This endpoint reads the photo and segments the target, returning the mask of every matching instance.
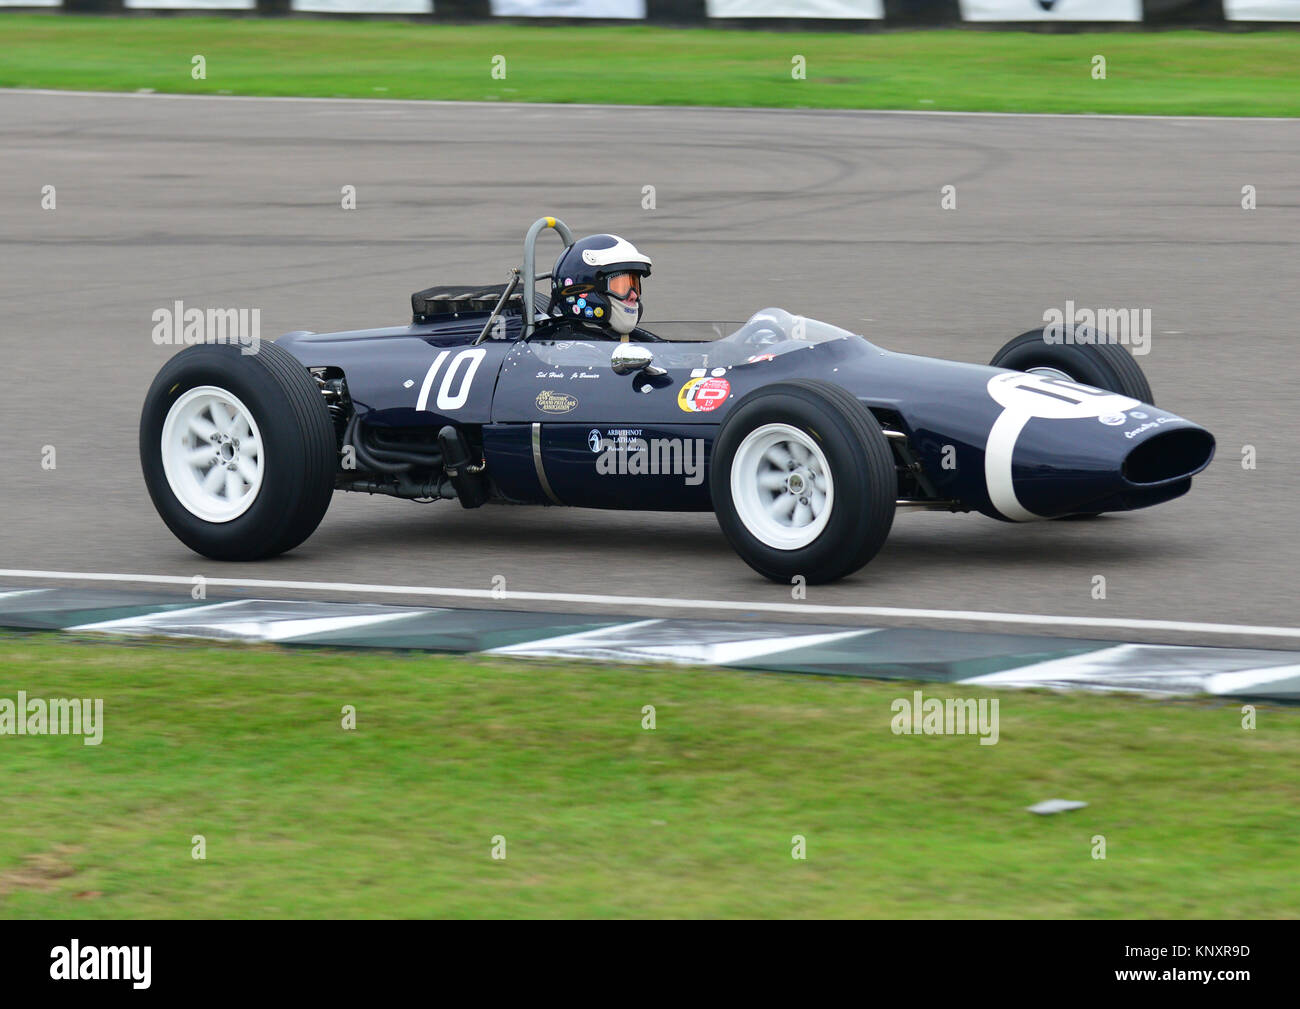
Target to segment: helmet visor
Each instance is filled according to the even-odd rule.
[[[641,278],[639,274],[630,272],[611,274],[606,280],[606,289],[610,295],[621,300],[626,299],[631,291],[635,291],[639,299],[641,292]]]

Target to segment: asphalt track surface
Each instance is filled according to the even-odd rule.
[[[151,312],[178,299],[193,307],[261,307],[263,338],[297,328],[325,331],[406,322],[410,292],[435,283],[499,282],[518,260],[523,229],[543,212],[562,216],[577,232],[618,231],[654,256],[645,319],[740,319],[771,303],[852,329],[891,349],[984,363],[1000,345],[1070,299],[1080,306],[1152,308],[1152,353],[1140,359],[1160,404],[1208,426],[1218,439],[1220,455],[1185,498],[1154,509],[1087,522],[1008,525],[975,515],[900,514],[884,551],[854,578],[808,590],[808,603],[1297,626],[1300,320],[1300,123],[1281,121],[1032,117],[194,99],[0,93],[1,338],[4,354],[0,567],[486,589],[502,574],[510,591],[683,599],[678,614],[710,615],[692,600],[791,604],[791,612],[752,613],[754,620],[802,619],[787,588],[761,580],[732,553],[710,516],[491,506],[475,511],[339,493],[318,533],[291,556],[249,565],[217,564],[193,555],[170,536],[150,506],[137,463],[137,423],[144,390],[174,349],[153,344]],[[1297,640],[1092,630],[1089,637],[1300,648]],[[513,608],[575,608],[543,597],[507,603]],[[340,210],[341,186],[357,186],[358,209]],[[943,185],[957,186],[958,209],[940,210]],[[40,209],[43,185],[56,185],[57,210]],[[1241,209],[1242,186],[1256,186],[1258,210]],[[41,469],[44,445],[56,446],[57,469]],[[644,185],[656,186],[656,210],[641,209]],[[1255,446],[1257,469],[1242,468],[1244,445]],[[1106,577],[1106,599],[1093,598],[1094,576]],[[919,617],[869,621],[927,626]],[[864,622],[819,612],[817,622]]]

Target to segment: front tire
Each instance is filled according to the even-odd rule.
[[[773,384],[749,393],[731,410],[715,442],[710,467],[710,490],[719,525],[736,552],[752,568],[771,580],[786,583],[801,574],[809,584],[830,582],[860,569],[882,548],[892,525],[897,497],[897,475],[892,451],[874,416],[852,394],[829,382],[800,379]]]
[[[255,353],[244,354],[237,344],[192,345],[163,366],[146,396],[140,422],[139,445],[144,480],[161,519],[181,542],[199,554],[221,561],[255,560],[277,555],[298,546],[317,528],[331,501],[337,458],[334,430],[319,391],[305,368],[290,353],[271,343],[260,343]]]
[[[1152,390],[1141,368],[1124,347],[1115,343],[1098,342],[1094,331],[1080,326],[1076,331],[1076,343],[1047,343],[1045,328],[1021,334],[1003,346],[990,362],[991,366],[1058,377],[1132,398],[1154,406]],[[1081,336],[1094,342],[1079,342]]]

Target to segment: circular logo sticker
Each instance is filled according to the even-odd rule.
[[[684,384],[678,394],[677,401],[680,408],[686,412],[711,412],[723,404],[730,395],[730,385],[728,379],[713,377],[711,378],[693,378]]]
[[[1124,424],[1128,419],[1126,415],[1121,413],[1100,416],[1098,419],[1102,424],[1110,426],[1116,426]]]

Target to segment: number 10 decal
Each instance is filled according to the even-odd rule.
[[[444,375],[436,399],[436,406],[439,411],[449,411],[459,409],[467,402],[473,379],[480,364],[487,352],[485,348],[472,348],[461,351],[453,358]],[[416,407],[419,412],[429,410],[428,401],[434,380],[451,351],[443,350],[437,355],[424,377]],[[452,385],[459,375],[459,388],[452,394]]]

